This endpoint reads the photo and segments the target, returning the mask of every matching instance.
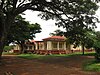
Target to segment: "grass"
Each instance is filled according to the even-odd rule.
[[[18,55],[20,53],[14,53],[6,52],[1,53],[4,55]]]
[[[98,61],[94,59],[94,60],[84,62],[83,66],[83,70],[88,71],[99,71],[100,73],[100,61]],[[93,53],[87,53],[84,55],[89,56],[95,56],[95,55],[94,51]]]
[[[21,54],[17,56],[23,58],[28,59],[45,59],[58,57],[66,57],[77,56],[81,56],[83,54],[80,52],[75,52],[77,53],[65,54],[57,54],[47,55],[43,55],[31,54]],[[85,55],[94,55],[94,53],[88,53],[90,52],[87,53],[86,51]]]
[[[88,71],[100,71],[100,61],[92,60],[94,61],[88,61],[83,64],[83,70]]]
[[[22,54],[18,55],[18,57],[28,59],[34,59],[45,60],[53,58],[66,57],[75,56],[76,54],[73,53],[74,54],[66,54],[58,55],[60,54],[47,55],[43,55],[31,54]],[[78,55],[79,55],[81,54],[77,54]]]

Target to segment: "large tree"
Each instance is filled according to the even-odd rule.
[[[62,31],[59,29],[56,30],[48,35],[55,36],[63,36],[64,35],[64,31]]]
[[[96,28],[96,27],[95,23],[98,22],[99,22],[96,16],[95,17],[95,12],[98,8],[98,7],[95,2],[92,1],[94,0],[79,0],[81,1],[77,0],[66,0],[69,2],[68,5],[66,1],[65,6],[68,7],[65,12],[67,12],[66,15],[59,16],[60,20],[58,19],[56,24],[59,28],[61,25],[64,29],[65,27],[66,32],[64,32],[64,35],[72,41],[69,41],[73,44],[74,42],[75,46],[77,46],[81,44],[82,45],[83,55],[84,53],[84,48],[85,46],[89,46],[89,44],[91,44],[86,41],[90,41],[92,45],[93,41],[93,40],[90,39],[87,35],[88,32],[90,32]],[[45,14],[42,14],[42,18],[43,16],[46,20],[47,19],[51,16],[49,14],[49,16]],[[58,34],[59,36],[59,33],[55,34],[53,32],[53,35],[57,35]]]
[[[93,42],[94,44],[93,38],[91,38],[93,33],[93,31],[84,29],[83,28],[80,33],[80,30],[77,29],[78,30],[73,31],[75,30],[73,30],[67,33],[66,31],[65,34],[66,36],[67,34],[67,38],[68,38],[70,43],[75,45],[73,46],[76,47],[81,45],[82,49],[82,53],[84,56],[84,52],[85,48],[89,48],[93,47]]]
[[[92,19],[96,19],[94,15],[95,11],[97,8],[97,6],[95,2],[92,2],[95,0],[1,0],[0,3],[0,57],[1,57],[5,43],[6,39],[7,39],[7,35],[10,30],[10,29],[13,24],[15,17],[19,14],[27,10],[27,9],[35,11],[39,11],[43,12],[39,15],[43,17],[42,18],[47,20],[48,19],[54,19],[54,17],[57,21],[57,23],[55,23],[59,26],[64,26],[62,27],[66,28],[66,31],[70,31],[71,29],[75,27],[80,26],[80,28],[88,28],[91,23],[91,26],[94,25],[94,20]]]
[[[75,29],[74,31],[74,29],[68,32],[62,31],[58,29],[59,30],[56,30],[52,33],[49,34],[52,36],[66,36],[67,38],[67,40],[69,43],[74,45],[74,47],[80,46],[81,44],[82,49],[82,53],[84,56],[84,52],[85,48],[92,48],[93,46],[95,36],[93,36],[94,34],[93,30],[92,32],[90,28],[90,30],[88,29],[89,30],[84,29],[80,30],[76,29],[78,30]],[[81,31],[81,32],[80,33],[80,31]]]
[[[25,45],[25,41],[31,39],[33,39],[34,38],[36,33],[40,33],[41,32],[41,28],[39,24],[38,23],[32,24],[31,25],[28,21],[24,21],[26,20],[20,16],[22,15],[18,15],[15,19],[15,21],[14,21],[12,26],[11,27],[9,32],[7,36],[7,40],[6,43],[8,44],[12,42],[15,43],[19,44],[19,45],[21,48],[21,53],[24,51],[23,48]]]

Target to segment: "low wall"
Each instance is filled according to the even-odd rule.
[[[54,54],[67,54],[77,52],[82,52],[82,50],[25,50],[24,53],[31,53],[44,55],[45,53],[45,55]],[[15,50],[12,52],[16,53],[20,53],[20,50]],[[85,52],[91,52],[95,50],[93,50],[85,50]]]
[[[20,50],[13,50],[14,53],[20,53]]]
[[[86,52],[91,52],[96,51],[92,49],[88,49],[83,51]],[[71,50],[72,54],[74,52],[82,52],[83,50]]]
[[[65,50],[35,50],[34,52],[37,54],[47,54],[45,55],[54,54],[66,54],[71,53],[69,51]]]

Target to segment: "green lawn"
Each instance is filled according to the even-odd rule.
[[[35,59],[33,58],[38,59],[42,59],[49,58],[62,57],[66,57],[77,56],[81,56],[83,54],[80,52],[75,52],[77,53],[65,54],[56,54],[48,55],[44,55],[32,54],[21,54],[17,56],[19,57],[29,59]],[[93,53],[90,52],[86,52],[85,54],[86,56],[89,55],[93,56],[95,53],[91,52]]]
[[[81,55],[80,53],[74,53],[72,54],[63,54],[59,55],[59,54],[48,55],[44,55],[32,54],[22,54],[18,55],[18,57],[28,59],[39,59],[44,60],[52,58],[61,57],[68,57],[72,56]]]
[[[83,65],[83,70],[88,71],[100,71],[100,61],[98,61],[94,59],[95,60],[85,62]],[[95,56],[95,53],[88,53],[84,54],[87,56],[87,55],[91,56]]]
[[[7,52],[3,52],[2,55],[18,55],[20,53],[13,53]]]

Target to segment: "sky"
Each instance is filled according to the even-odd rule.
[[[37,23],[41,25],[42,31],[41,33],[37,33],[36,36],[37,37],[33,39],[37,40],[41,41],[41,40],[50,36],[49,34],[53,32],[57,29],[65,30],[61,27],[62,28],[57,28],[59,27],[55,26],[55,21],[54,20],[50,20],[46,21],[42,19],[38,16],[36,16],[40,13],[35,11],[36,12],[34,12],[30,10],[28,10],[23,13],[27,14],[22,16],[25,18],[27,18],[25,19],[31,23]]]
[[[27,19],[25,20],[28,21],[31,23],[37,23],[41,25],[42,31],[41,33],[37,33],[36,36],[37,37],[33,39],[36,40],[41,41],[41,40],[50,36],[49,34],[53,32],[58,29],[63,30],[64,30],[61,26],[59,29],[56,25],[55,27],[55,21],[54,20],[50,20],[46,21],[42,19],[38,16],[39,12],[34,11],[36,12],[34,12],[30,10],[28,10],[23,13],[27,14],[22,16]],[[100,7],[96,12],[96,14],[100,20]],[[100,31],[100,23],[95,24],[97,25],[97,29],[95,30]]]

